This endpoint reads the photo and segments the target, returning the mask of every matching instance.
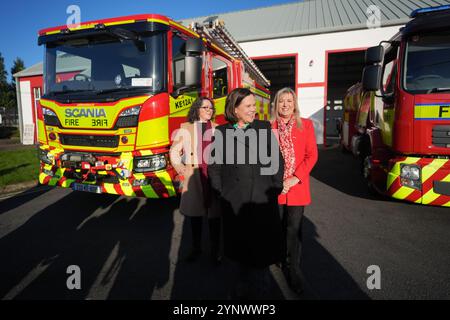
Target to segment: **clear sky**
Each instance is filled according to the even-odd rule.
[[[1,0],[0,7],[0,51],[5,60],[5,66],[8,73],[8,81],[11,81],[10,69],[15,58],[19,57],[24,60],[26,68],[42,60],[43,49],[37,45],[37,34],[40,29],[57,26],[65,24],[70,14],[66,13],[67,9],[70,5],[76,5],[80,7],[81,13],[81,22],[86,21],[134,14],[151,13],[166,15],[176,20],[194,17],[275,5],[285,3],[295,2],[295,0],[197,0],[193,1],[185,0],[69,0]]]

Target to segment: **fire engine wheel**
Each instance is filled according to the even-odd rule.
[[[371,161],[371,157],[372,156],[368,155],[364,157],[362,165],[362,174],[366,182],[368,190],[371,194],[376,194],[376,191],[373,185],[372,180],[371,172],[372,168]]]

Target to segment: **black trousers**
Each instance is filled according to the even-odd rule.
[[[208,218],[208,224],[210,237],[211,249],[214,252],[219,250],[220,242],[221,230],[221,218],[220,217],[216,218]],[[192,238],[193,242],[192,245],[194,249],[201,250],[202,230],[203,220],[203,216],[197,217],[190,217],[191,230],[192,234]]]
[[[283,225],[283,229],[285,241],[286,259],[284,265],[289,273],[290,280],[294,282],[300,282],[301,280],[300,264],[302,251],[302,226],[304,210],[304,206],[293,206],[279,205],[280,215]]]

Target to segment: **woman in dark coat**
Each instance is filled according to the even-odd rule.
[[[249,89],[239,88],[232,91],[227,97],[225,109],[225,116],[229,123],[217,127],[214,136],[212,162],[208,167],[208,172],[213,190],[217,191],[221,198],[223,221],[224,255],[239,264],[243,278],[252,273],[252,270],[260,269],[283,260],[284,256],[281,220],[278,211],[277,198],[283,188],[283,169],[284,163],[275,137],[272,132],[270,122],[255,119],[256,108],[255,97]],[[241,277],[241,282],[247,281]]]

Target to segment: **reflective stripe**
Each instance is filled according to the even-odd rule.
[[[47,142],[45,127],[44,122],[43,120],[39,120],[38,118],[37,122],[38,126],[38,139],[40,143],[42,143],[46,144]]]
[[[44,184],[44,181],[47,176],[45,173],[40,173],[39,176],[39,182],[40,184]]]
[[[418,120],[433,120],[450,119],[450,105],[446,104],[441,104],[443,105],[416,105],[414,108],[414,118]]]
[[[97,127],[93,125],[92,119],[100,119],[108,121],[106,126],[100,129],[105,129],[114,130],[114,125],[115,121],[119,115],[125,108],[138,105],[142,105],[150,96],[138,96],[140,97],[122,99],[114,103],[109,104],[93,103],[88,105],[83,103],[77,104],[60,104],[54,101],[43,99],[40,100],[40,104],[44,107],[51,109],[52,111],[56,113],[59,120],[66,130],[90,129],[97,133],[99,132]],[[70,111],[73,111],[78,110],[77,115],[82,115],[81,110],[85,110],[85,114],[88,110],[103,116],[95,117],[81,116],[76,118],[78,125],[73,124],[65,125],[65,121],[74,119],[71,115]],[[96,109],[96,112],[92,111]]]
[[[161,198],[158,195],[150,185],[145,185],[147,186],[142,186],[141,189],[147,198]]]
[[[440,159],[436,159],[431,162],[431,163],[427,165],[422,168],[422,182],[425,182],[443,166],[446,164],[447,160]]]
[[[163,24],[168,25],[170,24],[166,21],[158,19],[147,19],[148,22],[154,22]]]
[[[147,178],[146,177],[144,174],[140,173],[136,173],[132,176],[134,176],[134,179],[138,180],[142,180]]]
[[[169,117],[167,116],[162,117],[145,121],[139,123],[139,129],[137,137],[137,141],[136,146],[137,148],[148,145],[154,145],[169,144]]]
[[[392,196],[394,198],[398,199],[402,199],[402,200],[409,196],[411,193],[415,191],[415,189],[403,186],[395,192]]]
[[[389,173],[387,179],[387,187],[388,193],[394,198],[427,205],[432,205],[449,206],[450,202],[447,200],[448,196],[435,193],[433,189],[433,185],[434,181],[443,181],[450,182],[450,174],[446,165],[450,163],[450,161],[445,159],[433,159],[425,158],[409,157],[404,160],[396,162]],[[421,177],[422,189],[418,190],[405,186],[401,186],[400,177],[400,168],[401,164],[416,164],[421,167]]]
[[[430,204],[438,198],[442,196],[443,195],[435,193],[432,187],[431,188],[423,197],[423,199],[422,203],[425,204]],[[450,174],[449,174],[443,179],[439,181],[450,182]],[[446,206],[445,204],[444,206]]]
[[[61,185],[61,187],[69,188],[74,181],[75,183],[75,180],[73,179],[68,179],[64,181]]]
[[[106,183],[103,185],[107,193],[114,194],[118,194],[115,189],[114,186],[115,185],[110,183]]]
[[[135,20],[123,20],[125,21],[121,21],[113,22],[105,23],[105,26],[111,26],[115,25],[128,24],[135,23]]]
[[[169,196],[173,196],[176,195],[176,192],[171,178],[168,172],[164,170],[165,171],[160,171],[155,173],[156,176],[160,179],[162,183],[166,188],[169,193]]]
[[[200,38],[200,36],[195,32],[187,28],[181,24],[176,23],[175,21],[169,20],[170,25],[175,26],[183,30],[196,37],[196,38]]]
[[[120,186],[122,190],[124,195],[129,196],[135,196],[135,194],[130,183],[131,182],[125,181],[127,182],[120,183]]]

